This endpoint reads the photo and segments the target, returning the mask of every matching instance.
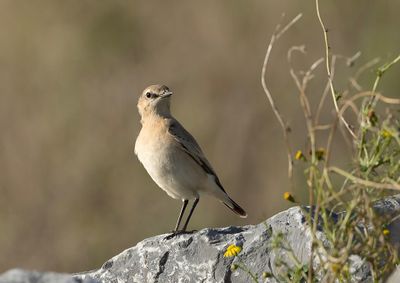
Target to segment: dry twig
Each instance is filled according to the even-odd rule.
[[[288,165],[288,174],[291,181],[292,179],[293,163],[292,156],[292,152],[288,136],[290,129],[287,124],[284,120],[277,107],[270,91],[267,86],[266,79],[267,68],[272,48],[276,40],[277,40],[292,26],[302,17],[302,14],[299,14],[294,18],[282,29],[280,29],[280,25],[277,26],[275,31],[271,38],[269,43],[267,49],[264,61],[262,68],[261,77],[261,82],[265,93],[271,106],[274,113],[282,129],[287,149]]]

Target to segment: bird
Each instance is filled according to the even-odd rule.
[[[141,119],[142,126],[135,143],[135,154],[155,183],[171,197],[182,201],[182,206],[172,235],[187,233],[187,226],[201,196],[206,194],[214,197],[243,219],[247,217],[245,210],[229,197],[222,185],[216,173],[193,136],[173,117],[170,110],[172,91],[165,85],[158,84],[147,87],[139,97],[137,106]],[[189,200],[194,200],[186,220],[181,230],[180,225]]]

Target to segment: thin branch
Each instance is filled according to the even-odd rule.
[[[352,56],[347,58],[346,59],[346,63],[348,67],[349,67],[353,66],[356,60],[361,56],[361,52],[359,51],[357,52]]]
[[[328,168],[329,171],[334,172],[345,177],[349,179],[355,183],[366,187],[371,187],[377,189],[383,189],[400,190],[400,184],[394,183],[379,183],[359,178],[337,167],[332,166]]]
[[[298,14],[294,19],[287,24],[284,28],[279,31],[279,26],[277,27],[275,32],[272,36],[268,45],[264,61],[262,68],[261,77],[261,82],[265,93],[271,106],[274,113],[282,129],[287,149],[288,163],[288,174],[290,179],[292,179],[293,164],[291,147],[289,142],[288,133],[290,130],[279,111],[277,107],[270,91],[267,86],[266,81],[266,76],[267,68],[272,48],[276,40],[281,36],[293,25],[302,17],[302,14]]]
[[[316,114],[314,123],[317,125],[319,122],[321,112],[327,96],[329,94],[330,86],[330,85],[329,81],[328,81],[324,90],[320,101],[318,106]],[[335,72],[336,62],[337,56],[335,55],[332,56],[331,67],[331,76],[333,79]]]
[[[355,107],[353,102],[358,99],[366,97],[370,97],[374,96],[376,101],[381,101],[387,104],[398,105],[400,105],[400,99],[392,98],[381,95],[383,94],[378,93],[374,93],[370,91],[365,91],[367,92],[362,92],[357,94],[345,101],[339,112],[341,116],[345,112],[348,107]]]
[[[324,58],[320,58],[314,62],[309,69],[305,74],[303,78],[303,85],[306,85],[313,77],[312,73],[324,60]]]
[[[358,69],[353,77],[350,77],[349,82],[350,80],[351,85],[358,91],[362,91],[362,87],[359,85],[358,80],[358,79],[362,73],[378,63],[379,63],[380,59],[379,58],[375,58],[372,60],[363,65]]]
[[[293,21],[291,21],[281,30],[280,31],[276,36],[276,40],[278,39],[290,28],[302,17],[302,13],[299,13],[296,17],[291,20]]]
[[[373,95],[372,95],[368,104],[367,109],[368,109],[374,104],[375,100],[375,93],[381,78],[387,70],[391,68],[392,66],[400,61],[400,55],[398,55],[395,59],[388,63],[380,67],[377,72],[377,76],[374,83],[372,90]]]
[[[332,124],[325,124],[321,125],[317,125],[313,127],[314,131],[323,131],[328,130],[332,128]]]
[[[328,76],[328,80],[331,92],[332,98],[337,113],[339,116],[339,109],[337,101],[333,84],[333,79],[331,73],[330,58],[330,51],[329,53],[330,47],[328,41],[327,29],[326,28],[320,14],[319,4],[319,0],[315,1],[316,6],[316,10],[318,19],[320,23],[321,27],[323,31],[325,46],[325,51],[326,69]],[[354,139],[358,139],[352,128],[347,122],[342,115],[340,118],[343,123],[349,132],[353,137]]]

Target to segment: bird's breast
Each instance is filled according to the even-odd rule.
[[[182,150],[177,142],[167,133],[159,132],[156,134],[143,128],[137,139],[135,146],[135,152],[148,173],[157,184],[160,187],[172,196],[178,196],[187,199],[191,198],[196,195],[195,191],[199,185],[201,185],[206,176],[202,170],[188,154]]]
[[[135,148],[135,152],[139,159],[146,169],[152,175],[150,171],[153,171],[154,166],[158,171],[169,162],[170,156],[170,150],[171,152],[170,144],[167,140],[168,138],[166,134],[156,129],[151,130],[143,128],[140,133],[136,141]]]

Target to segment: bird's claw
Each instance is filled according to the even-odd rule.
[[[185,234],[191,234],[197,232],[197,230],[185,231],[187,230],[180,230],[176,231],[172,231],[171,234],[170,234],[163,239],[168,240],[169,240],[175,237],[176,236],[182,235]]]

